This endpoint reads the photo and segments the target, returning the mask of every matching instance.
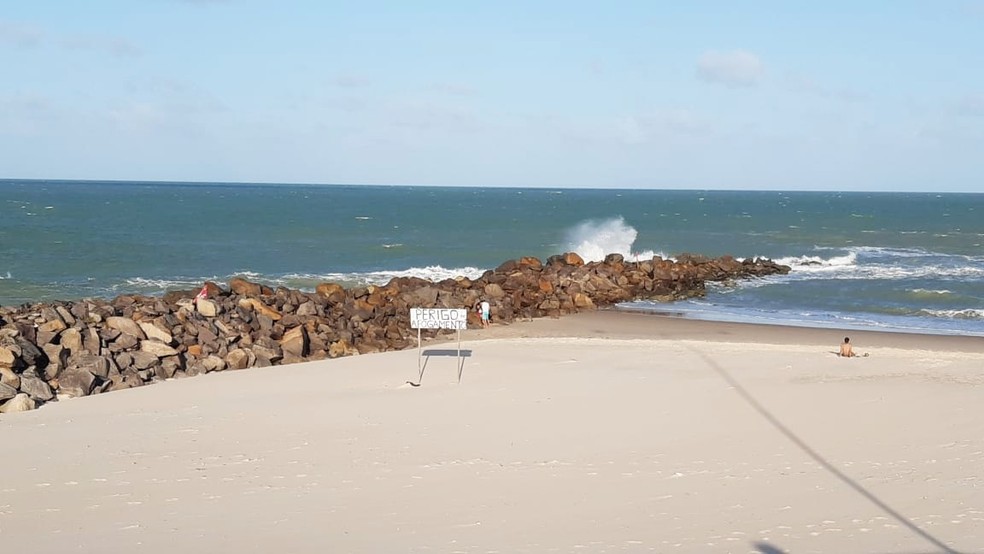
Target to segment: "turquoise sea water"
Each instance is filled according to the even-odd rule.
[[[528,255],[542,258],[573,249],[587,259],[599,259],[611,251],[638,258],[687,252],[742,257],[765,256],[794,267],[790,275],[712,287],[706,298],[672,304],[672,311],[700,318],[854,328],[875,328],[984,335],[984,194],[765,192],[479,188],[456,187],[210,184],[0,180],[0,301],[2,305],[129,293],[158,294],[173,288],[194,288],[207,279],[223,282],[236,275],[271,284],[307,289],[326,279],[346,284],[383,283],[400,274],[436,279],[457,275],[476,276],[506,260]],[[637,302],[628,308],[666,311],[667,305]]]

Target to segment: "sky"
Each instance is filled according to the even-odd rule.
[[[617,1],[431,1],[71,0],[0,1],[0,178],[609,188],[984,192],[984,0],[899,1]]]

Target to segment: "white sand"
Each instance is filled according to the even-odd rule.
[[[33,412],[0,416],[0,544],[5,552],[193,553],[204,552],[758,552],[984,552],[984,340],[854,333],[851,340],[869,358],[843,359],[831,355],[843,333],[720,324],[598,313],[466,332],[464,365],[459,385],[453,342],[424,344],[428,357],[421,387],[405,384],[417,380],[417,350],[212,375],[49,405]]]

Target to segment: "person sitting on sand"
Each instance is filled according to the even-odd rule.
[[[845,337],[843,342],[840,346],[840,350],[838,355],[842,357],[855,357],[858,355],[853,350],[849,337]],[[869,355],[866,352],[864,355],[865,356]]]
[[[838,355],[842,357],[855,357],[849,337],[845,337],[843,342],[840,346],[840,350]]]

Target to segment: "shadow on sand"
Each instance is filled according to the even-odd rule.
[[[692,348],[691,350],[702,359],[724,380],[753,408],[759,413],[781,433],[824,468],[856,492],[871,502],[901,524],[930,543],[941,552],[948,554],[959,554],[958,552],[916,525],[900,513],[838,469],[789,429],[752,396],[728,371],[701,351]],[[784,551],[766,543],[758,542],[752,544],[761,554],[773,554],[784,553]]]
[[[423,377],[431,357],[451,357],[456,358],[457,372],[457,380],[459,384],[462,377],[465,359],[471,357],[473,351],[466,349],[459,350],[457,349],[430,349],[422,352],[422,362],[420,365],[418,378],[417,382],[407,381],[411,386],[418,387],[422,384]]]

